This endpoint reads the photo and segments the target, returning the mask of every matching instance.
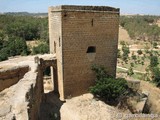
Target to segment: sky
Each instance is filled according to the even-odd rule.
[[[156,15],[160,15],[160,0],[0,0],[0,13],[7,12],[24,12],[39,13],[48,12],[48,8],[49,6],[64,5],[88,5],[105,6],[109,6],[113,7],[120,8],[121,14],[139,14]]]

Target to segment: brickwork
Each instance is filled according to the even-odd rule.
[[[57,66],[58,70],[59,92],[62,100],[70,96],[76,96],[87,92],[89,87],[94,84],[95,75],[91,69],[92,64],[103,65],[107,69],[109,74],[115,76],[116,72],[117,51],[118,39],[119,15],[119,9],[104,6],[100,7],[94,6],[59,6],[55,7],[49,7],[49,23],[50,45],[50,49],[51,53],[55,53],[55,46],[56,48]]]
[[[52,8],[49,8],[49,30],[50,46],[50,53],[55,54],[56,54],[57,61],[57,65],[58,81],[58,85],[59,93],[61,98],[59,99],[63,100],[64,99],[63,95],[64,97],[63,84],[63,71],[62,56],[62,29],[61,14],[63,13],[59,12],[52,12]],[[51,69],[52,71],[51,71],[53,75],[52,75],[52,79],[54,79],[54,76],[53,78],[54,72],[52,72],[55,70]],[[59,44],[60,42],[61,44],[61,45]]]

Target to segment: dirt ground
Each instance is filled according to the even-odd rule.
[[[132,39],[130,38],[128,33],[125,29],[120,26],[119,29],[119,43],[120,41],[131,42],[130,40]]]
[[[150,108],[150,112],[152,113],[156,113],[160,114],[160,88],[158,88],[152,83],[147,82],[145,81],[141,81],[141,87],[142,91],[144,91],[148,93],[149,93],[149,103],[151,104]]]

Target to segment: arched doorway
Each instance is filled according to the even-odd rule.
[[[43,74],[43,85],[44,93],[55,92],[53,93],[59,94],[58,89],[58,81],[57,72],[57,68],[54,66],[48,66],[46,67],[45,68]],[[53,75],[51,77],[51,71],[53,71]]]

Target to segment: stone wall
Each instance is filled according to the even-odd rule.
[[[0,70],[0,91],[4,90],[5,88],[9,88],[11,86],[15,84],[21,79],[22,79],[25,73],[29,71],[29,66],[27,65],[23,65],[25,66],[17,66],[5,69]]]
[[[87,92],[89,87],[94,84],[95,75],[91,69],[92,64],[102,65],[106,68],[109,74],[115,77],[116,71],[117,53],[118,39],[119,17],[119,9],[103,6],[58,6],[56,7],[50,7],[49,9],[50,33],[50,49],[51,53],[56,48],[57,52],[56,52],[58,70],[59,90],[61,98],[65,99],[69,96],[77,96]],[[56,46],[54,44],[54,41],[56,41]],[[58,64],[59,60],[61,64]]]
[[[136,91],[136,92],[140,90],[140,81],[138,80],[127,80],[128,86],[130,88],[134,91]]]
[[[38,66],[36,79],[35,80],[35,84],[31,84],[29,91],[26,94],[26,102],[27,100],[29,104],[28,105],[28,120],[38,120],[40,115],[39,114],[40,108],[40,104],[41,104],[44,91],[43,86],[43,71],[41,71],[40,66]]]
[[[17,120],[38,120],[39,115],[40,105],[43,93],[43,71],[39,68],[38,64],[34,62],[34,57],[30,57],[31,60],[22,61],[19,63],[12,63],[14,64],[12,68],[5,70],[1,70],[0,76],[1,78],[1,82],[3,81],[3,82],[7,81],[7,82],[3,88],[7,88],[6,87],[8,88],[3,90],[0,92],[0,120],[11,120],[14,118]],[[7,63],[7,65],[10,66],[10,62]],[[0,82],[0,84],[1,86],[2,84]],[[12,82],[14,81],[15,83]]]
[[[61,14],[63,13],[59,12],[52,12],[53,8],[51,8],[53,7],[49,8],[49,13],[48,11],[49,19],[49,36],[50,42],[49,40],[50,44],[50,52],[51,54],[55,54],[56,56],[57,61],[57,65],[58,81],[58,90],[60,95],[60,99],[63,100],[64,100],[64,92],[63,87],[64,89],[63,84],[63,67],[62,50],[62,43],[63,45],[62,40],[62,19]],[[51,76],[54,84],[55,79],[54,81],[53,79],[54,73],[53,69],[51,69],[52,74]]]

